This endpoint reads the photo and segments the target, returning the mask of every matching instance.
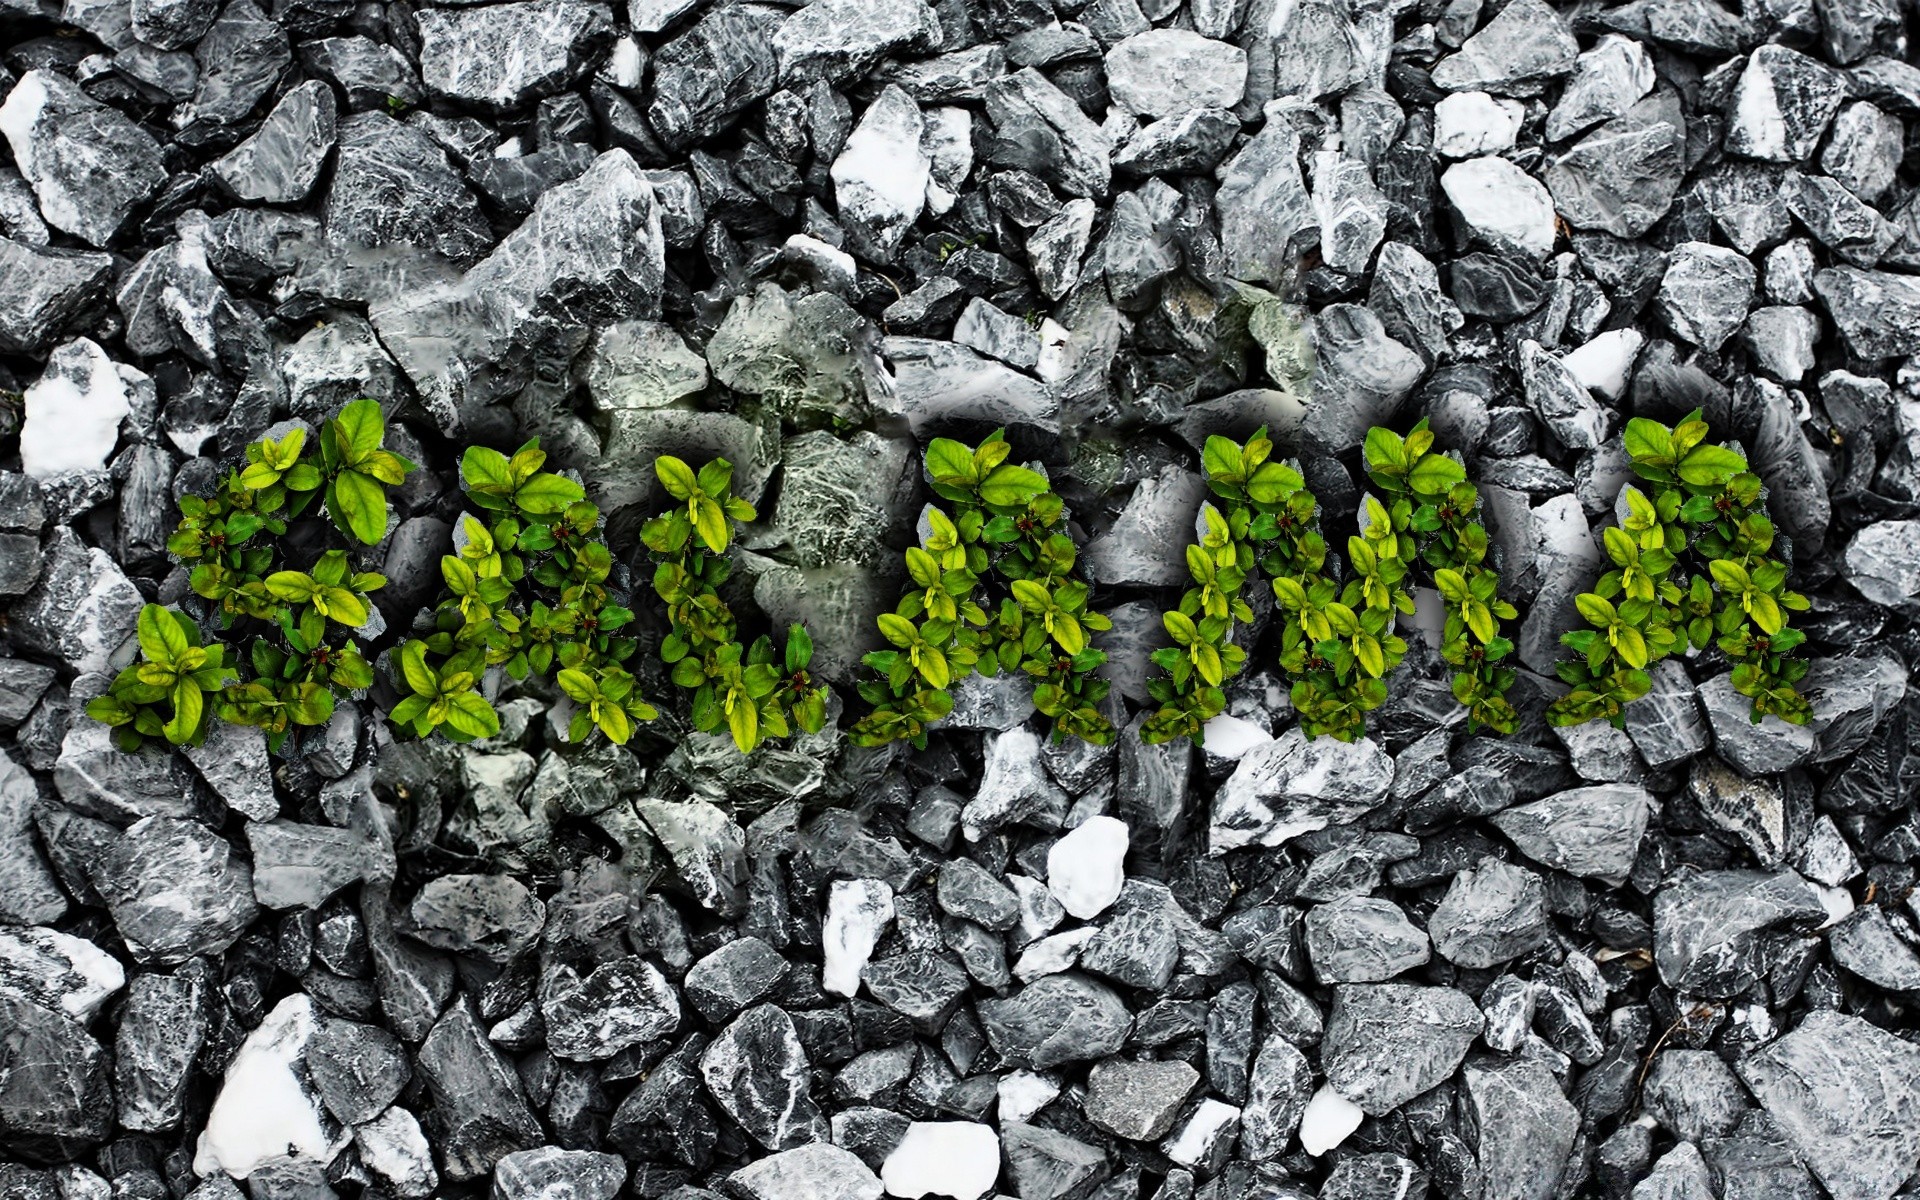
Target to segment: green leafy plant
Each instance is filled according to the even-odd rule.
[[[1207,439],[1201,455],[1208,486],[1216,501],[1202,507],[1201,518],[1205,531],[1198,544],[1188,546],[1184,554],[1193,584],[1183,595],[1176,609],[1163,614],[1163,625],[1174,644],[1154,652],[1152,660],[1168,674],[1149,681],[1149,693],[1161,705],[1143,726],[1142,739],[1156,744],[1184,736],[1200,744],[1205,722],[1225,710],[1224,682],[1244,669],[1247,650],[1233,640],[1235,628],[1254,619],[1253,608],[1242,595],[1246,582],[1262,571],[1277,579],[1312,580],[1326,560],[1326,548],[1315,519],[1316,501],[1295,468],[1271,459],[1273,444],[1262,428],[1244,446],[1218,434]]]
[[[789,736],[795,728],[813,734],[825,727],[826,689],[811,676],[812,642],[802,625],[793,624],[779,649],[766,634],[743,646],[734,614],[718,592],[733,569],[727,554],[735,522],[753,521],[757,513],[750,503],[732,494],[732,465],[718,457],[697,470],[674,456],[660,456],[654,470],[674,506],[643,524],[640,538],[655,560],[654,589],[667,606],[670,628],[660,651],[677,685],[692,692],[690,715],[694,727],[704,732],[728,731],[738,749],[747,754],[767,738]]]
[[[1807,599],[1786,589],[1787,564],[1770,556],[1777,534],[1764,509],[1762,483],[1738,452],[1706,442],[1710,429],[1697,409],[1673,427],[1640,417],[1629,421],[1623,437],[1633,470],[1647,488],[1625,488],[1626,517],[1603,534],[1610,565],[1591,591],[1575,598],[1578,611],[1589,627],[1563,634],[1560,641],[1579,656],[1555,667],[1572,690],[1549,707],[1548,720],[1561,726],[1602,718],[1622,726],[1625,706],[1650,691],[1649,665],[1672,654],[1716,647],[1733,663],[1733,686],[1751,700],[1750,718],[1757,723],[1770,713],[1796,725],[1811,720],[1811,707],[1794,685],[1806,674],[1807,663],[1793,654],[1806,642],[1804,633],[1789,626],[1789,612],[1807,609]]]
[[[1446,610],[1440,653],[1453,669],[1452,691],[1467,710],[1469,731],[1485,728],[1511,734],[1519,716],[1505,696],[1516,675],[1505,663],[1515,650],[1511,640],[1501,635],[1501,622],[1517,617],[1515,606],[1498,598],[1498,573],[1486,564],[1489,537],[1479,519],[1479,496],[1459,462],[1433,449],[1434,438],[1424,418],[1404,437],[1382,427],[1370,429],[1363,446],[1368,477],[1388,496],[1384,506],[1369,497],[1367,534],[1371,543],[1397,542],[1394,553],[1402,563],[1426,565]]]
[[[115,744],[128,751],[138,750],[148,739],[162,739],[175,745],[198,745],[204,741],[215,704],[208,697],[218,695],[238,672],[225,661],[225,646],[203,645],[199,628],[192,620],[155,603],[142,608],[137,625],[140,661],[120,670],[108,691],[88,701],[85,710],[92,719],[113,727]]]
[[[264,729],[276,749],[295,725],[317,726],[331,719],[336,699],[363,691],[372,684],[372,669],[355,637],[373,617],[368,595],[387,583],[379,573],[353,570],[347,549],[325,548],[304,565],[286,562],[285,543],[293,533],[307,546],[324,539],[328,523],[352,543],[377,545],[389,526],[388,489],[402,482],[415,465],[384,447],[385,423],[378,402],[364,399],[347,405],[322,427],[314,447],[303,427],[247,446],[244,467],[229,472],[213,496],[180,498],[181,519],[168,540],[168,549],[188,571],[189,586],[208,606],[220,629],[241,638],[242,653],[218,644],[205,645],[198,624],[187,615],[148,605],[141,618],[139,662],[119,674],[107,692],[88,704],[95,718],[114,726],[119,744],[134,749],[151,737],[189,745],[204,740],[209,717]]]
[[[928,445],[924,463],[932,491],[954,507],[927,506],[919,545],[905,552],[910,585],[893,612],[879,615],[878,626],[889,647],[867,654],[862,661],[876,674],[858,688],[874,709],[853,726],[849,738],[865,746],[905,739],[923,747],[929,727],[952,711],[951,684],[976,671],[990,676],[1017,669],[1032,677],[1036,710],[1052,719],[1055,740],[1071,735],[1100,745],[1111,741],[1115,731],[1098,707],[1109,687],[1096,673],[1107,656],[1091,645],[1090,634],[1112,628],[1109,619],[1089,609],[1090,587],[1074,574],[1077,550],[1065,529],[1064,504],[1042,474],[1008,461],[1012,449],[998,430],[977,447],[938,437]]]
[[[397,706],[391,719],[422,737],[439,730],[456,742],[491,736],[500,728],[497,714],[479,689],[489,667],[498,667],[514,681],[553,676],[561,691],[577,706],[568,728],[569,741],[582,742],[599,732],[618,745],[628,742],[637,724],[658,718],[657,710],[643,699],[626,664],[638,643],[624,632],[636,617],[608,587],[614,559],[603,539],[600,515],[577,481],[543,469],[547,458],[535,438],[508,455],[487,447],[468,447],[461,460],[461,483],[470,501],[493,516],[491,525],[471,514],[463,515],[459,551],[440,560],[444,591],[434,613],[432,632],[403,644],[394,656],[410,695]]]

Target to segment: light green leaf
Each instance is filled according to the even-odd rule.
[[[903,648],[911,647],[918,639],[918,631],[911,621],[895,613],[881,613],[877,619],[878,627],[885,638],[894,645]]]
[[[703,543],[714,553],[725,552],[730,540],[731,526],[719,504],[710,499],[703,498],[696,502],[696,514],[695,527]]]
[[[470,490],[493,496],[503,496],[511,492],[513,484],[509,462],[506,456],[495,450],[482,446],[470,446],[463,455],[461,473]]]
[[[784,651],[784,662],[788,673],[799,672],[809,666],[814,650],[812,639],[805,626],[799,623],[794,623],[790,627]]]
[[[1430,496],[1443,494],[1456,484],[1465,481],[1466,475],[1464,467],[1449,456],[1437,453],[1428,453],[1420,458],[1410,471],[1408,477],[1409,484],[1416,493]]]
[[[758,714],[756,705],[744,699],[738,699],[728,714],[729,729],[737,748],[743,753],[751,752],[758,743]]]
[[[1722,446],[1702,444],[1689,451],[1678,465],[1678,474],[1685,483],[1696,486],[1714,486],[1723,484],[1733,476],[1746,470],[1747,462],[1742,456]]]
[[[979,490],[982,501],[989,505],[1005,507],[1023,507],[1039,495],[1049,490],[1048,481],[1037,473],[1025,468],[1007,462],[992,470],[980,484]]]
[[[1633,460],[1649,466],[1667,466],[1672,464],[1673,450],[1671,432],[1667,427],[1653,420],[1638,417],[1628,420],[1624,435],[1625,448]]]
[[[200,686],[190,679],[182,678],[175,684],[172,694],[175,715],[164,726],[164,732],[168,741],[176,745],[184,744],[190,740],[198,728],[204,709],[204,698]]]
[[[543,473],[535,475],[519,486],[514,495],[515,502],[522,511],[535,516],[560,514],[570,505],[584,499],[585,493],[581,484],[564,476],[552,473]]]
[[[468,691],[450,697],[446,720],[448,727],[471,738],[483,738],[495,736],[500,730],[499,716],[485,698],[476,692]]]
[[[369,607],[362,598],[343,588],[327,588],[324,593],[329,618],[342,625],[358,628],[365,625],[370,617]]]
[[[417,694],[424,697],[430,697],[438,694],[439,682],[437,675],[425,662],[426,644],[416,638],[408,642],[398,650],[398,658],[406,684]]]
[[[381,447],[384,435],[384,420],[379,401],[364,399],[345,405],[333,423],[336,440],[347,463],[356,464]]]
[[[1582,616],[1595,626],[1604,628],[1613,624],[1616,618],[1616,608],[1607,600],[1591,593],[1583,593],[1576,596],[1576,607]]]
[[[655,460],[655,471],[663,487],[675,499],[686,500],[690,498],[698,488],[697,479],[691,467],[681,459],[670,455],[663,455]]]
[[[1226,437],[1217,434],[1207,437],[1203,450],[1203,465],[1210,479],[1232,483],[1242,482],[1245,473],[1241,448]]]
[[[356,471],[344,470],[336,476],[329,494],[329,507],[339,505],[335,515],[357,539],[368,545],[377,544],[385,534],[387,526],[387,505],[384,488],[374,480]]]
[[[269,575],[264,582],[268,592],[277,598],[292,603],[303,603],[311,599],[317,586],[315,581],[304,573],[292,571],[281,571]]]
[[[145,656],[155,663],[170,666],[189,648],[189,639],[173,614],[161,605],[149,603],[142,608],[137,621],[138,641]]]
[[[958,488],[969,488],[978,480],[973,452],[961,443],[948,438],[935,438],[929,443],[925,458],[928,475],[936,483]]]

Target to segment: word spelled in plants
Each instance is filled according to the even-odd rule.
[[[1548,720],[1561,726],[1602,718],[1622,726],[1624,706],[1651,690],[1648,665],[1673,654],[1716,647],[1733,663],[1733,688],[1751,699],[1750,718],[1757,724],[1768,714],[1802,725],[1811,719],[1810,703],[1794,688],[1809,665],[1792,653],[1805,643],[1805,634],[1788,626],[1788,613],[1808,608],[1806,597],[1786,589],[1787,564],[1770,556],[1776,529],[1762,508],[1762,483],[1738,452],[1706,441],[1710,431],[1697,409],[1672,428],[1642,417],[1628,421],[1624,439],[1634,473],[1649,486],[1625,488],[1626,515],[1621,525],[1605,530],[1605,548],[1612,566],[1575,604],[1590,628],[1563,634],[1560,641],[1580,656],[1555,668],[1572,690],[1549,707]]]
[[[1368,431],[1363,450],[1369,478],[1390,498],[1384,505],[1368,497],[1366,536],[1369,546],[1392,546],[1392,557],[1405,564],[1424,563],[1446,610],[1440,653],[1453,669],[1452,692],[1467,710],[1469,732],[1484,728],[1511,734],[1519,716],[1504,696],[1516,677],[1512,668],[1500,665],[1515,651],[1512,641],[1500,634],[1501,622],[1518,616],[1515,606],[1497,598],[1498,574],[1486,565],[1489,535],[1479,521],[1479,495],[1459,462],[1432,449],[1433,437],[1424,418],[1404,437],[1379,426]],[[1378,517],[1384,511],[1391,534]]]
[[[322,427],[315,448],[303,428],[247,446],[244,467],[230,471],[213,497],[182,496],[180,521],[167,548],[189,571],[189,584],[221,628],[245,639],[242,650],[206,642],[195,619],[153,604],[144,607],[138,625],[139,657],[85,707],[90,717],[113,727],[115,744],[132,751],[152,738],[183,746],[203,743],[212,719],[263,728],[276,749],[294,727],[326,724],[338,698],[363,691],[373,683],[373,669],[352,634],[372,618],[367,594],[387,583],[383,575],[353,569],[346,548],[327,548],[298,570],[287,561],[284,541],[297,534],[302,545],[324,541],[328,524],[351,543],[374,545],[385,536],[389,519],[387,489],[402,483],[415,464],[384,448],[385,422],[377,401],[351,403]]]
[[[640,538],[655,559],[654,589],[666,606],[671,627],[660,648],[676,685],[692,691],[691,721],[703,733],[727,729],[740,752],[749,752],[765,738],[790,735],[794,726],[807,733],[819,733],[826,720],[826,687],[814,681],[809,670],[814,646],[802,625],[792,625],[779,651],[765,634],[746,646],[740,644],[736,618],[718,592],[732,571],[726,554],[736,522],[752,521],[757,513],[750,503],[732,494],[732,465],[719,457],[696,470],[675,456],[660,456],[654,470],[674,506],[643,524]]]
[[[877,625],[889,646],[862,659],[878,676],[859,684],[860,695],[875,707],[849,733],[855,744],[876,745],[903,739],[924,747],[928,727],[952,711],[951,684],[975,671],[988,676],[1018,669],[1033,678],[1035,709],[1052,719],[1055,740],[1070,734],[1099,745],[1112,741],[1115,730],[1098,708],[1109,686],[1095,674],[1107,656],[1091,646],[1089,633],[1112,628],[1108,618],[1088,610],[1089,586],[1073,574],[1078,550],[1065,528],[1064,505],[1043,475],[1008,461],[1012,449],[998,430],[976,448],[943,437],[931,441],[924,459],[933,492],[953,505],[951,512],[930,504],[923,514],[920,545],[905,552],[911,585],[892,613],[880,614]]]
[[[1432,450],[1433,437],[1423,419],[1405,437],[1377,426],[1365,438],[1366,467],[1387,500],[1364,497],[1357,534],[1347,541],[1347,577],[1343,583],[1318,527],[1316,500],[1295,468],[1271,459],[1273,445],[1262,428],[1243,446],[1217,434],[1206,441],[1202,456],[1209,489],[1217,501],[1202,508],[1202,541],[1186,550],[1193,586],[1162,622],[1174,645],[1154,652],[1153,660],[1168,673],[1148,684],[1160,706],[1142,730],[1146,741],[1161,742],[1184,736],[1201,743],[1204,723],[1225,709],[1223,681],[1243,669],[1247,651],[1230,640],[1236,624],[1252,620],[1252,608],[1239,594],[1256,572],[1268,578],[1283,618],[1278,666],[1288,679],[1303,733],[1351,741],[1365,734],[1365,714],[1386,702],[1385,676],[1403,660],[1408,646],[1394,631],[1398,616],[1416,610],[1408,585],[1415,566],[1426,565],[1447,608],[1442,653],[1455,669],[1453,693],[1468,709],[1469,725],[1511,732],[1517,716],[1504,697],[1514,672],[1499,665],[1514,649],[1499,633],[1499,621],[1517,616],[1513,606],[1496,598],[1498,576],[1484,565],[1488,536],[1477,520],[1478,498],[1460,463]]]
[[[635,617],[607,588],[614,560],[601,535],[600,514],[577,481],[543,470],[547,457],[533,438],[509,456],[487,447],[470,447],[461,459],[461,483],[469,500],[492,517],[491,525],[472,514],[463,515],[458,553],[441,557],[444,592],[434,611],[432,633],[406,642],[395,654],[405,695],[389,718],[422,738],[437,731],[456,743],[496,735],[500,717],[479,689],[488,667],[499,666],[513,680],[550,677],[576,705],[568,730],[569,741],[582,742],[598,731],[617,744],[627,743],[637,722],[654,720],[658,712],[642,698],[626,666],[638,643],[621,633]]]

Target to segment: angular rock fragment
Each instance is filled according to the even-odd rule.
[[[336,137],[336,104],[333,90],[320,81],[308,81],[285,93],[256,132],[213,164],[214,174],[238,199],[273,204],[295,204],[305,199],[319,177]]]
[[[632,956],[598,964],[584,976],[566,964],[555,965],[543,974],[538,996],[549,1048],[555,1056],[578,1061],[594,1061],[609,1058],[627,1048],[673,1034],[681,1020],[680,1004],[671,986],[653,964]]]
[[[1465,1122],[1470,1133],[1476,1134],[1480,1170],[1484,1172],[1488,1194],[1531,1200],[1545,1200],[1554,1195],[1567,1166],[1579,1129],[1579,1112],[1567,1100],[1552,1073],[1536,1059],[1517,1058],[1505,1061],[1485,1059],[1467,1065],[1464,1074]]]
[[[219,955],[238,940],[257,914],[248,864],[235,856],[229,843],[196,822],[152,815],[134,823],[94,868],[91,881],[108,903],[118,932],[139,962],[176,965],[195,955]]]
[[[1771,931],[1785,927],[1810,927],[1825,923],[1829,914],[1812,887],[1794,872],[1706,871],[1684,868],[1654,896],[1654,958],[1662,979],[1680,992],[1708,997],[1737,995],[1766,969],[1763,944]]]
[[[1452,1076],[1485,1024],[1481,1012],[1465,994],[1449,988],[1380,984],[1340,986],[1334,990],[1334,1001],[1322,1043],[1322,1056],[1331,1089],[1370,1115],[1382,1116]]]
[[[1006,1058],[1032,1070],[1045,1070],[1066,1063],[1106,1057],[1120,1049],[1133,1019],[1117,995],[1105,986],[1080,975],[1069,973],[1047,976],[1019,990],[1005,1000],[983,1000],[976,1006],[987,1039]]]
[[[700,1059],[700,1071],[707,1089],[717,1103],[760,1145],[775,1152],[827,1139],[827,1124],[811,1093],[810,1063],[789,1016],[776,1006],[764,1004],[748,1010],[717,1035]]]
[[[541,1143],[541,1126],[530,1110],[518,1075],[483,1033],[469,1001],[463,998],[448,1007],[420,1045],[416,1064],[435,1101],[430,1123],[443,1174],[450,1180],[468,1180],[486,1176],[505,1155]]]
[[[1201,107],[1234,108],[1244,95],[1247,72],[1247,54],[1241,47],[1182,29],[1146,30],[1116,43],[1105,57],[1109,92],[1119,104],[1140,117],[1159,117]]]
[[[1217,855],[1247,845],[1277,846],[1305,833],[1356,819],[1384,801],[1393,776],[1392,759],[1369,738],[1346,744],[1324,738],[1309,740],[1297,730],[1293,730],[1244,754],[1230,779],[1215,794],[1210,829],[1210,852]]]
[[[508,3],[471,8],[423,9],[419,15],[421,76],[429,91],[444,98],[506,111],[563,89],[587,72],[612,40],[612,15],[605,5],[566,0],[514,0]]]
[[[7,298],[0,306],[0,349],[10,353],[40,354],[106,296],[112,261],[105,255],[31,245],[14,237],[0,238],[0,296]]]
[[[228,1067],[194,1154],[194,1171],[203,1177],[219,1171],[244,1180],[256,1170],[290,1160],[328,1163],[345,1145],[350,1135],[325,1112],[306,1068],[305,1055],[319,1025],[311,999],[298,993],[280,1002],[244,1041]]]
[[[73,82],[52,70],[38,69],[21,75],[0,107],[0,129],[12,151],[14,162],[37,196],[41,214],[50,226],[99,248],[117,238],[136,208],[148,201],[168,181],[160,147],[148,133],[116,109],[95,101]]]
[[[1547,866],[1619,885],[1631,870],[1649,819],[1653,798],[1644,788],[1626,784],[1606,784],[1567,790],[1534,803],[1506,809],[1490,818],[1493,824],[1516,843],[1528,857]]]
[[[114,1111],[110,1080],[110,1055],[80,1024],[66,1016],[21,997],[0,993],[0,1024],[9,1031],[0,1042],[0,1134],[15,1153],[38,1162],[57,1163],[79,1157],[111,1134]]]

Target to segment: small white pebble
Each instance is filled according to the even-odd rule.
[[[1126,823],[1109,816],[1094,816],[1062,837],[1050,848],[1048,856],[1048,888],[1070,915],[1085,920],[1098,916],[1118,899],[1124,880],[1124,860],[1130,843]]]
[[[1337,1092],[1329,1085],[1323,1085],[1310,1101],[1303,1114],[1298,1133],[1303,1147],[1312,1156],[1319,1157],[1336,1148],[1359,1127],[1365,1117],[1363,1110]]]

